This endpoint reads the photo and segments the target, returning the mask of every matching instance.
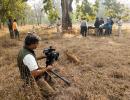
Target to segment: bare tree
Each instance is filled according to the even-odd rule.
[[[34,11],[36,19],[38,25],[42,23],[42,14],[43,16],[42,9],[42,2],[44,1],[40,0],[39,2],[35,3],[34,4]]]

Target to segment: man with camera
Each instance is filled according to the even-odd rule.
[[[45,94],[45,95],[49,95],[54,93],[54,91],[52,87],[46,82],[42,76],[45,72],[51,71],[52,67],[52,66],[49,65],[48,67],[39,67],[37,61],[38,60],[43,59],[41,58],[45,58],[42,56],[38,58],[37,59],[34,51],[34,49],[36,49],[39,43],[39,37],[36,35],[32,33],[29,33],[26,37],[24,43],[24,47],[19,51],[17,59],[17,62],[19,69],[21,77],[24,81],[27,84],[25,85],[30,85],[30,87],[33,83],[33,81],[37,81],[36,82],[40,88]]]

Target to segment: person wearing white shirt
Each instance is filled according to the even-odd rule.
[[[81,28],[80,32],[82,36],[86,37],[87,33],[87,22],[83,17],[81,23],[80,28]]]
[[[122,23],[123,23],[120,17],[118,21],[117,20],[118,30],[118,36],[120,36],[122,32],[121,33],[122,27]]]
[[[50,71],[52,68],[52,66],[44,67],[39,67],[37,61],[38,60],[42,59],[45,57],[43,56],[36,58],[36,56],[34,50],[35,49],[36,49],[39,43],[39,37],[37,35],[30,33],[26,36],[24,43],[24,47],[19,51],[17,59],[17,64],[19,68],[21,78],[21,80],[22,78],[26,85],[27,84],[31,86],[33,81],[37,81],[36,82],[38,85],[43,91],[43,93],[44,91],[46,95],[47,94],[51,95],[49,94],[54,93],[54,91],[52,87],[46,82],[42,76],[46,71]]]
[[[61,25],[61,20],[62,19],[58,18],[56,24],[57,28],[57,32],[60,33],[61,31],[60,27]]]

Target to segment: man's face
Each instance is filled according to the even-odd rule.
[[[36,49],[39,43],[34,43],[36,44],[31,44],[30,48],[31,46],[31,49],[35,50],[33,49]]]

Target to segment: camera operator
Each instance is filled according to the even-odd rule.
[[[36,49],[39,43],[39,37],[36,35],[32,33],[29,33],[26,37],[24,43],[24,47],[19,51],[17,59],[17,62],[19,69],[21,77],[24,81],[26,84],[31,85],[32,85],[32,82],[35,81],[42,91],[43,94],[48,95],[53,94],[54,92],[53,88],[45,81],[43,77],[41,77],[46,71],[50,71],[52,68],[53,67],[49,65],[48,67],[39,67],[37,61],[38,60],[43,59],[41,58],[45,58],[43,56],[36,58],[36,56],[34,50],[35,49]]]

